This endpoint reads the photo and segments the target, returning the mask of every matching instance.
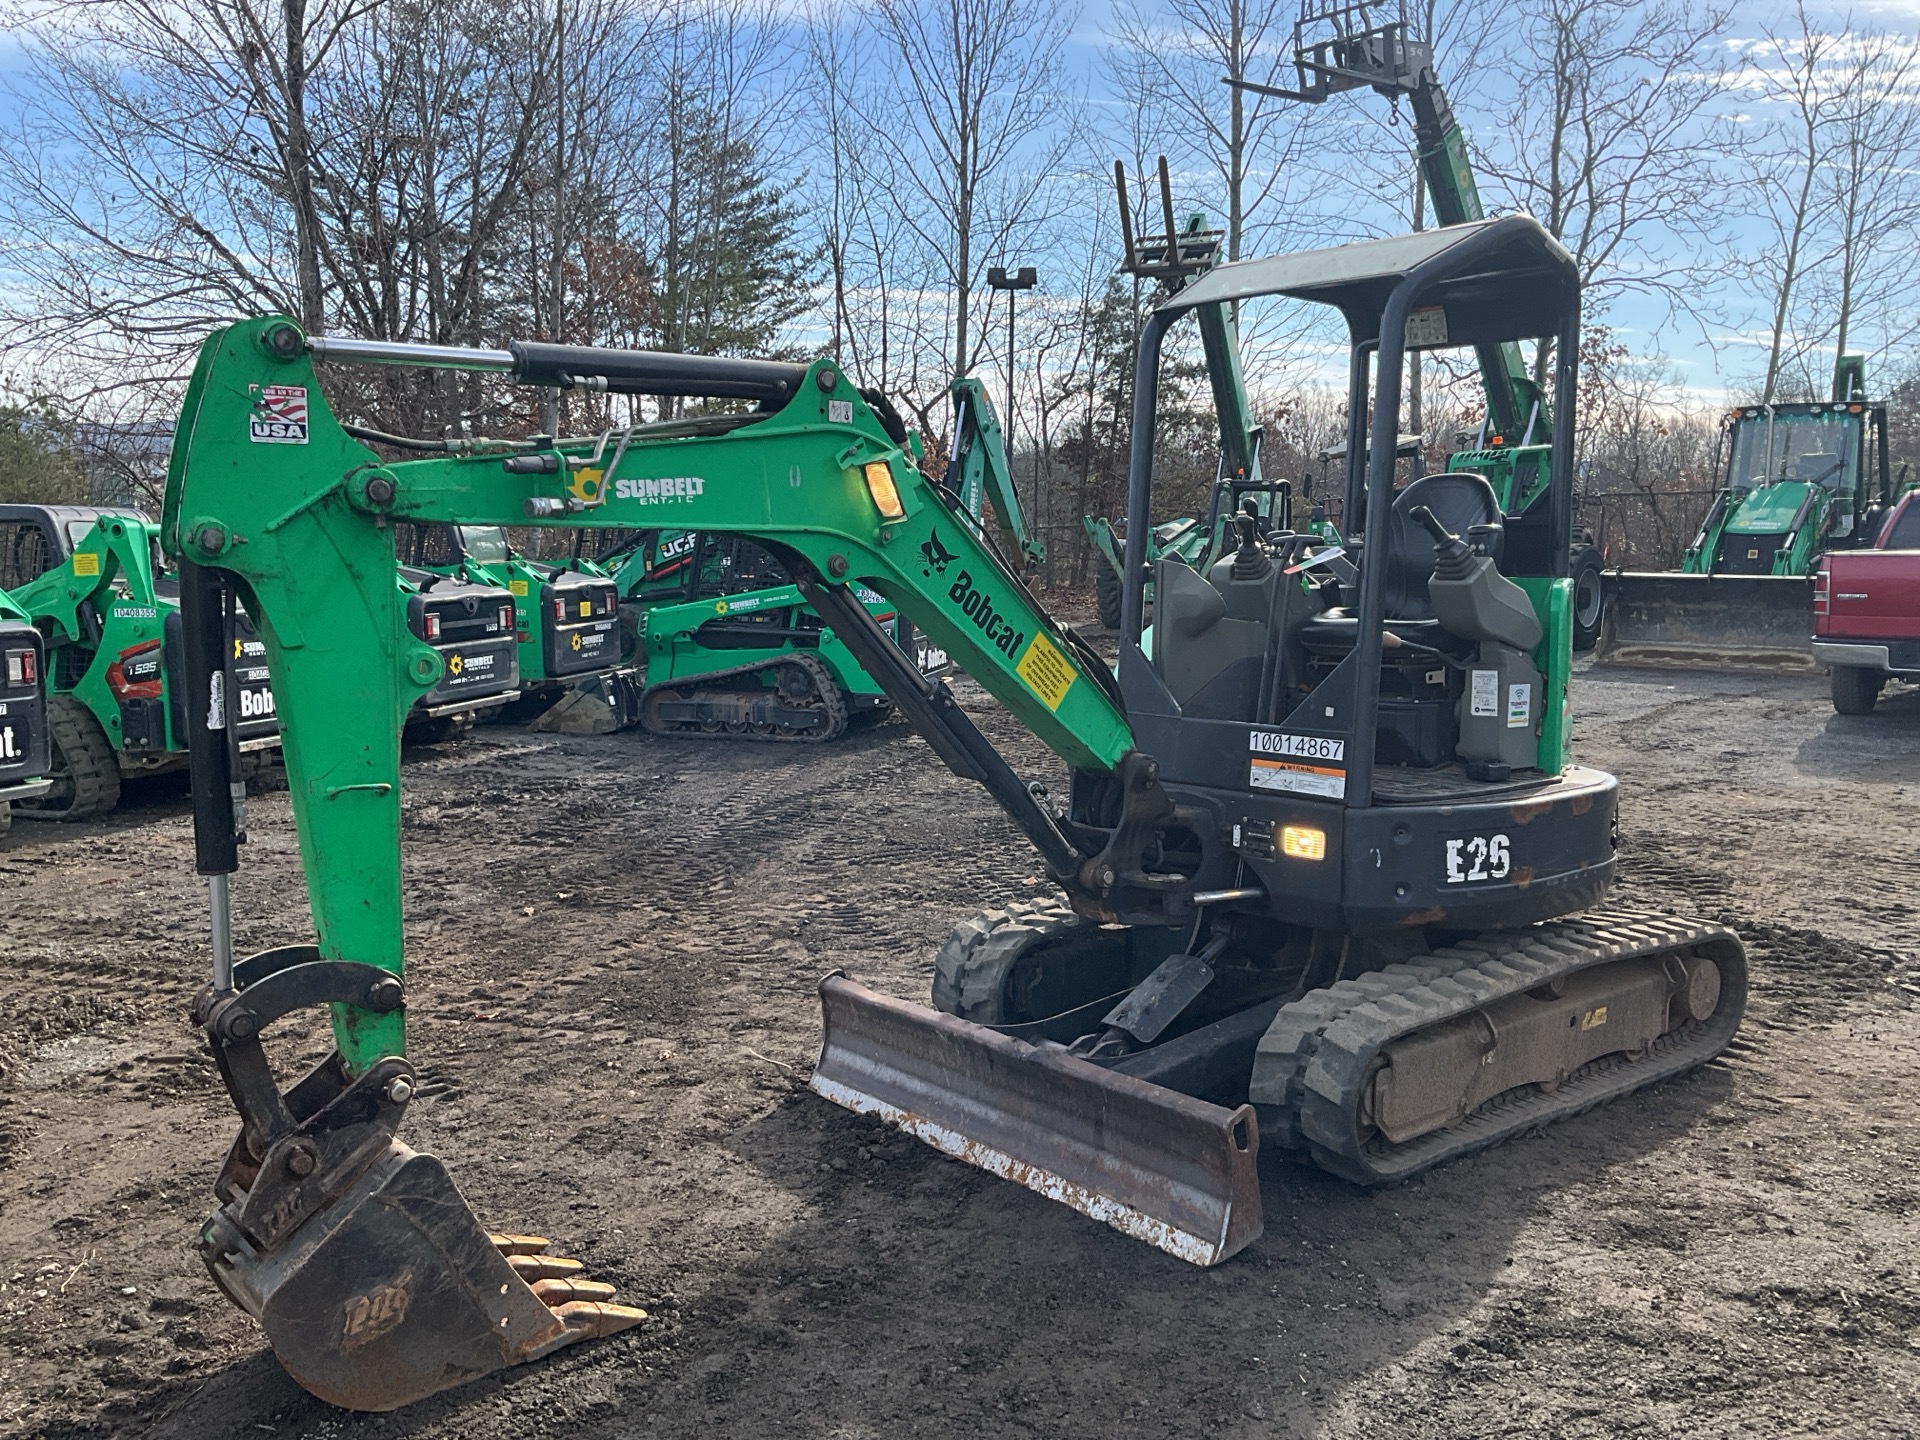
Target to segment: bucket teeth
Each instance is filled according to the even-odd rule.
[[[548,1279],[566,1279],[579,1275],[585,1268],[583,1263],[575,1259],[533,1254],[508,1254],[505,1258],[517,1276],[528,1283]]]
[[[611,1301],[616,1293],[616,1287],[610,1283],[577,1278],[552,1278],[532,1281],[531,1289],[547,1305],[556,1307],[569,1301]]]
[[[500,1233],[491,1233],[487,1238],[502,1255],[509,1256],[538,1254],[546,1250],[551,1243],[547,1237]]]
[[[640,1324],[649,1318],[648,1313],[640,1307],[586,1300],[576,1300],[555,1307],[555,1313],[579,1339],[597,1339],[616,1334]]]

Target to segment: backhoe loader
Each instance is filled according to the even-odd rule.
[[[1814,574],[1827,551],[1871,546],[1898,495],[1890,470],[1886,405],[1868,400],[1864,357],[1844,354],[1836,361],[1830,401],[1740,406],[1729,411],[1722,425],[1719,454],[1726,456],[1722,482],[1676,572],[1620,572],[1607,576],[1607,618],[1599,655],[1603,661],[1639,665],[1749,669],[1811,670],[1815,613]]]
[[[0,591],[0,835],[10,829],[13,804],[39,799],[51,790],[53,782],[45,777],[50,765],[46,704],[44,642],[24,611],[4,591]]]
[[[43,633],[48,651],[49,788],[40,796],[17,803],[20,818],[76,820],[112,811],[119,803],[122,779],[178,769],[188,760],[176,579],[159,563],[157,526],[137,511],[74,506],[0,505],[0,569],[15,601]],[[234,682],[238,743],[250,770],[277,745],[277,728],[264,648],[243,614],[236,622]]]
[[[384,1409],[643,1319],[596,1290],[536,1289],[522,1277],[567,1268],[479,1224],[440,1163],[396,1138],[416,1081],[405,1043],[397,720],[438,677],[439,658],[411,638],[385,576],[395,523],[691,525],[763,544],[955,775],[980,783],[1040,854],[1065,903],[995,907],[957,927],[933,961],[933,1010],[827,977],[813,1090],[1198,1265],[1222,1262],[1261,1234],[1260,1141],[1361,1184],[1385,1184],[1696,1067],[1727,1044],[1743,1014],[1747,972],[1739,938],[1713,923],[1599,906],[1614,876],[1616,780],[1568,761],[1571,583],[1566,574],[1580,309],[1575,261],[1531,218],[1519,216],[1213,269],[1155,310],[1139,340],[1129,499],[1129,565],[1117,671],[1050,618],[965,512],[926,479],[839,367],[518,342],[499,352],[312,337],[284,317],[244,321],[208,337],[189,386],[169,474],[164,533],[183,563],[195,715],[223,680],[236,601],[255,616],[269,650],[317,941],[235,960],[229,937],[231,731],[194,730],[197,866],[210,877],[214,973],[195,1010],[242,1119],[199,1248],[220,1288],[254,1316],[298,1382],[339,1405]],[[1345,319],[1351,356],[1345,573],[1317,565],[1315,539],[1236,518],[1236,548],[1203,573],[1163,561],[1151,636],[1140,624],[1158,378],[1169,329],[1195,323],[1209,357],[1228,468],[1257,469],[1239,387],[1233,307],[1265,295],[1331,307]],[[570,506],[566,477],[593,442],[543,436],[454,456],[382,464],[341,429],[315,384],[314,360],[490,371],[509,383],[722,397],[752,406],[633,435],[601,515]],[[1437,332],[1413,313],[1438,308],[1456,346],[1551,339],[1556,398],[1545,504],[1505,515],[1484,476],[1440,473],[1392,488],[1405,349]],[[920,674],[857,597],[864,585],[899,607],[1066,764],[1064,793],[1018,775],[939,681]],[[260,1044],[275,1019],[331,1005],[337,1052],[283,1093]],[[253,446],[256,396],[299,395],[303,446]]]

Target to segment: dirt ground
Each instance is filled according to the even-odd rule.
[[[1892,694],[1870,718],[1835,718],[1818,681],[1586,672],[1576,686],[1580,756],[1622,776],[1623,898],[1727,920],[1749,941],[1758,989],[1736,1050],[1696,1074],[1383,1193],[1278,1164],[1265,1175],[1266,1235],[1225,1267],[1200,1272],[1038,1198],[887,1135],[803,1091],[818,1028],[813,983],[830,968],[922,1000],[938,940],[961,915],[1038,887],[1037,863],[980,791],[955,779],[898,723],[826,750],[494,731],[414,755],[406,776],[412,1048],[427,1080],[404,1134],[447,1160],[485,1224],[549,1234],[655,1317],[643,1328],[379,1418],[331,1411],[285,1378],[252,1323],[217,1295],[191,1250],[234,1121],[183,1013],[204,972],[203,912],[182,785],[151,781],[111,820],[59,828],[16,826],[0,862],[0,1434],[331,1437],[900,1436],[1898,1436],[1920,1434],[1920,1129],[1913,1120],[1920,1016],[1893,980],[1920,966],[1920,692]],[[310,938],[287,806],[264,797],[235,894],[243,950]],[[1057,767],[970,686],[966,701],[1027,774]]]

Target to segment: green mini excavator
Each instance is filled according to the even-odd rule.
[[[1156,309],[1138,341],[1128,560],[1117,670],[1047,614],[962,508],[926,478],[834,360],[797,364],[519,342],[497,353],[310,337],[283,317],[240,322],[204,342],[170,462],[164,535],[181,561],[193,715],[225,681],[232,618],[243,601],[268,648],[317,942],[235,959],[229,929],[231,730],[193,732],[197,865],[211,880],[214,973],[195,1010],[241,1120],[199,1248],[218,1285],[251,1313],[299,1383],[340,1405],[384,1409],[644,1319],[528,1240],[480,1224],[439,1162],[398,1138],[414,1079],[402,958],[398,720],[439,678],[440,658],[410,633],[390,581],[394,523],[669,526],[750,537],[769,551],[956,776],[980,784],[1039,853],[1063,900],[996,908],[959,925],[930,964],[933,1008],[879,994],[840,974],[825,979],[814,1091],[1199,1265],[1222,1262],[1262,1233],[1256,1159],[1263,1144],[1364,1185],[1389,1183],[1696,1067],[1728,1043],[1745,1009],[1746,967],[1740,940],[1713,923],[1601,906],[1614,875],[1616,781],[1568,760],[1572,587],[1566,568],[1580,301],[1575,262],[1534,220],[1510,217],[1362,244],[1217,266]],[[1314,565],[1321,543],[1243,511],[1232,546],[1204,571],[1162,562],[1151,637],[1141,627],[1158,375],[1171,327],[1193,323],[1214,366],[1234,361],[1233,307],[1265,295],[1333,308],[1346,322],[1354,396],[1345,469],[1346,565]],[[510,383],[722,397],[744,406],[632,436],[599,514],[571,507],[564,477],[593,437],[494,444],[466,454],[383,464],[338,425],[315,381],[315,358],[490,371]],[[1485,476],[1455,471],[1393,487],[1405,350],[1439,337],[1460,347],[1544,337],[1556,347],[1545,523],[1507,513]],[[1018,775],[945,687],[908,660],[858,596],[864,586],[899,608],[1060,758],[1065,786]],[[284,1089],[260,1043],[278,1018],[331,1006],[336,1052]],[[298,443],[253,444],[261,395],[299,398]],[[1234,456],[1251,442],[1228,423],[1221,444]]]

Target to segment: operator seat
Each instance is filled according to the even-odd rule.
[[[1443,630],[1434,613],[1427,584],[1434,569],[1434,542],[1426,530],[1410,516],[1413,509],[1424,505],[1454,534],[1465,536],[1473,526],[1494,526],[1487,538],[1488,554],[1499,565],[1504,535],[1501,510],[1493,488],[1484,476],[1473,472],[1442,472],[1420,477],[1399,491],[1377,536],[1370,538],[1364,563],[1386,563],[1385,614],[1387,630],[1407,641],[1451,653],[1469,654],[1474,645]],[[1310,653],[1325,656],[1342,656],[1354,647],[1358,633],[1357,612],[1341,605],[1307,620],[1300,637]]]

